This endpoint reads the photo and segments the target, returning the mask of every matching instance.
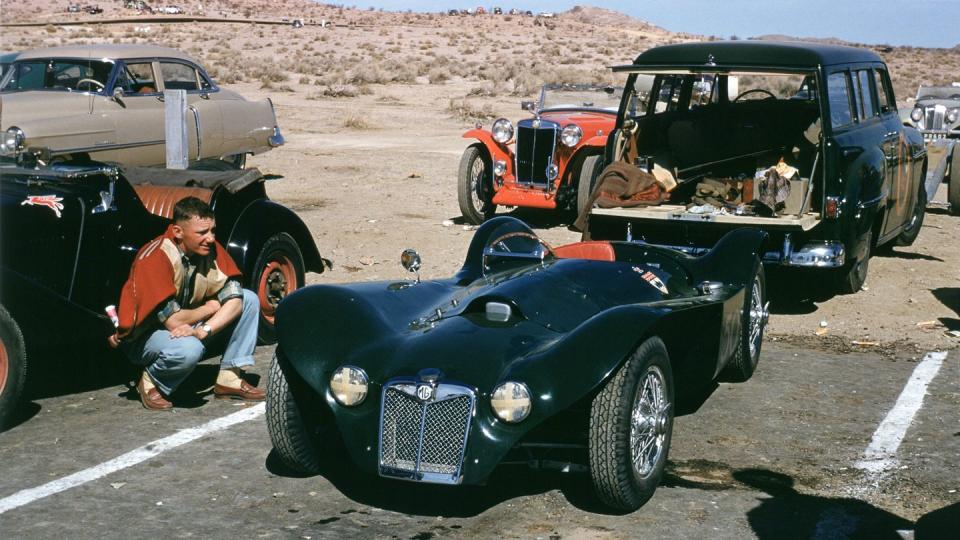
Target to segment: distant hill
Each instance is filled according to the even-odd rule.
[[[600,26],[615,27],[628,27],[632,29],[646,31],[655,31],[668,33],[668,31],[643,20],[612,10],[604,8],[589,6],[582,6],[578,5],[567,11],[561,14],[565,19]]]

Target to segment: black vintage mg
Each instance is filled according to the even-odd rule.
[[[283,296],[304,284],[305,271],[323,272],[325,264],[306,226],[292,211],[267,199],[261,173],[255,169],[225,172],[176,171],[91,164],[80,166],[60,165],[42,169],[0,168],[0,377],[0,429],[18,403],[27,373],[27,352],[52,348],[77,354],[78,346],[96,344],[102,347],[113,326],[104,308],[117,302],[135,253],[146,242],[163,232],[172,218],[173,205],[187,195],[208,201],[215,211],[218,237],[244,274],[244,286],[259,293],[261,304],[260,340],[268,343],[274,341],[274,309]]]
[[[519,220],[500,216],[483,224],[476,232],[460,272],[447,280],[310,286],[285,297],[277,311],[278,348],[269,376],[267,407],[268,427],[276,454],[291,468],[317,473],[331,456],[321,451],[323,437],[339,437],[361,471],[393,479],[453,485],[482,483],[497,465],[520,461],[589,469],[597,494],[608,506],[635,510],[653,495],[667,460],[677,400],[720,379],[745,382],[757,367],[767,315],[764,274],[759,258],[765,234],[748,228],[731,232],[699,260],[672,250],[637,243],[596,241],[551,248]],[[409,270],[419,269],[418,254],[408,249],[401,259]]]

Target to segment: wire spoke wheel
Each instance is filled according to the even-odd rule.
[[[666,420],[666,415],[670,407],[664,397],[664,375],[657,366],[650,366],[636,394],[631,419],[630,445],[634,471],[640,478],[646,478],[650,475],[659,459],[664,447]]]

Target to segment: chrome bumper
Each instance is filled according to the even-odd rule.
[[[278,126],[275,126],[272,135],[268,139],[268,144],[272,147],[277,147],[282,146],[285,142],[283,135],[282,135]]]
[[[766,263],[792,267],[837,268],[844,266],[846,259],[845,249],[842,243],[833,241],[820,241],[807,243],[798,249],[793,248],[791,236],[786,234],[781,249],[768,251],[763,254],[762,261]],[[662,247],[682,252],[688,255],[699,257],[708,253],[710,248],[702,247],[659,244],[652,244]]]

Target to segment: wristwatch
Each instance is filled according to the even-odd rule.
[[[211,336],[213,332],[213,329],[209,324],[205,323],[201,326],[201,329],[206,333],[206,337],[207,337]]]

